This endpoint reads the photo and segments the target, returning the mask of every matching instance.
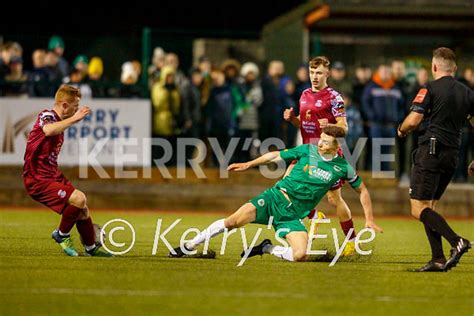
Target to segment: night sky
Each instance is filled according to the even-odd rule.
[[[11,21],[6,26],[5,19],[1,21],[0,34],[5,35],[18,33],[29,34],[49,33],[59,32],[64,35],[81,35],[90,34],[91,36],[104,35],[138,34],[144,26],[157,28],[204,29],[237,30],[259,32],[263,25],[278,16],[306,1],[300,0],[270,1],[250,1],[246,0],[234,1],[221,1],[219,6],[209,1],[164,1],[160,0],[148,1],[128,1],[129,5],[120,4],[123,1],[116,1],[114,5],[105,4],[98,1],[37,1],[32,5],[25,5],[24,13],[28,10],[29,14],[21,14],[23,9],[18,6],[18,0],[2,2],[2,12],[12,12],[6,16]]]

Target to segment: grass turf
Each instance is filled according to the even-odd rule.
[[[459,265],[448,273],[409,273],[406,268],[419,267],[429,259],[429,248],[421,223],[408,219],[383,219],[376,221],[386,230],[370,243],[361,247],[366,250],[373,249],[373,255],[349,262],[343,261],[330,268],[326,262],[289,263],[268,255],[249,259],[242,267],[237,267],[242,246],[240,233],[229,236],[225,255],[212,259],[166,258],[168,251],[160,239],[157,255],[151,256],[157,219],[163,219],[161,233],[177,218],[184,218],[166,237],[173,246],[177,246],[182,233],[189,227],[203,228],[221,216],[156,213],[97,212],[93,214],[94,221],[102,224],[114,218],[121,218],[130,222],[136,230],[136,244],[128,254],[112,258],[66,257],[49,236],[60,218],[51,211],[0,210],[0,315],[39,314],[221,314],[282,314],[286,315],[307,314],[342,315],[422,315],[435,314],[474,315],[474,258],[472,253],[465,254]],[[451,221],[452,227],[460,234],[472,240],[474,220]],[[252,240],[257,228],[264,228],[259,241],[266,237],[274,239],[272,230],[267,230],[265,226],[249,225],[246,230],[247,240]],[[332,239],[316,240],[313,249],[335,250]],[[331,227],[340,230],[337,220],[331,218],[332,222],[321,226],[318,233],[327,233],[331,238]],[[129,240],[131,235],[123,231],[117,231],[114,236],[117,242]],[[222,237],[211,241],[210,247],[219,253]],[[78,251],[83,252],[75,228],[73,236]],[[361,228],[363,221],[356,218],[356,227]],[[449,248],[445,243],[446,254]]]

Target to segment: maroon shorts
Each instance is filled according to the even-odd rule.
[[[68,204],[68,201],[75,188],[62,174],[60,177],[52,181],[44,180],[39,181],[30,177],[24,177],[24,185],[27,192],[33,199],[48,207],[60,215]]]

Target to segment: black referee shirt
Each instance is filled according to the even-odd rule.
[[[445,76],[433,81],[428,82],[426,86],[420,89],[413,102],[411,110],[425,115],[419,127],[419,145],[427,143],[432,136],[436,137],[439,142],[447,146],[452,147],[459,148],[461,140],[461,130],[469,116],[474,116],[474,93],[470,88],[459,82],[452,76]]]

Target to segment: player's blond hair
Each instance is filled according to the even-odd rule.
[[[67,101],[70,102],[75,101],[76,98],[81,98],[81,93],[79,89],[73,86],[64,84],[60,86],[55,95],[55,102],[63,101]]]
[[[316,56],[309,61],[309,67],[312,68],[316,68],[320,66],[321,65],[326,68],[329,69],[330,63],[329,59],[325,56]]]
[[[433,51],[433,59],[434,59],[437,66],[441,68],[441,70],[449,72],[453,72],[456,71],[456,56],[454,52],[450,48],[444,47],[440,47],[434,50]]]

